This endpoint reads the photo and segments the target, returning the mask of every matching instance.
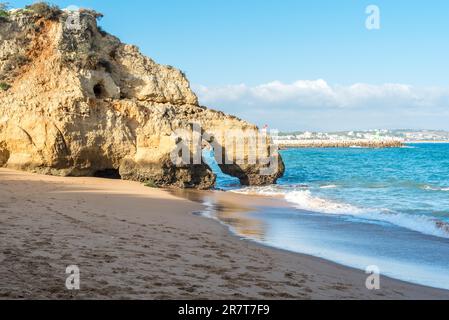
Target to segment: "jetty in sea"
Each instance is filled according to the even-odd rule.
[[[305,139],[303,140],[277,140],[273,141],[282,149],[289,148],[357,148],[355,147],[364,148],[391,148],[400,147],[404,146],[404,141],[400,139],[380,139],[376,140],[368,139],[355,139],[335,140],[331,139],[327,140],[317,139]]]

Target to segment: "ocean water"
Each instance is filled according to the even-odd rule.
[[[224,175],[219,175],[216,187],[233,192],[281,197],[290,203],[291,207],[262,208],[258,211],[250,214],[252,219],[257,219],[264,226],[263,231],[252,239],[267,245],[320,257],[345,265],[365,270],[369,266],[376,265],[384,275],[411,282],[441,288],[449,289],[449,144],[410,144],[403,148],[381,149],[348,148],[326,149],[292,149],[281,151],[286,167],[286,173],[276,186],[240,188],[236,180]]]

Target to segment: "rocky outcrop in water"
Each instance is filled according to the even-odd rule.
[[[0,166],[47,174],[69,176],[114,176],[137,181],[149,181],[158,186],[209,188],[214,185],[215,176],[205,161],[195,164],[175,165],[169,156],[178,143],[172,133],[178,129],[188,128],[194,123],[198,123],[204,132],[212,135],[235,129],[244,130],[258,130],[255,126],[232,116],[200,106],[183,73],[173,67],[160,65],[140,53],[137,47],[121,43],[119,39],[103,31],[97,25],[98,13],[82,10],[76,13],[64,11],[46,6],[35,5],[30,8],[12,11],[0,20]],[[263,163],[221,165],[222,171],[239,178],[242,184],[257,185],[274,183],[283,174],[284,168],[280,155],[274,154],[273,159],[279,164],[274,172],[266,174],[259,173],[268,165]],[[269,154],[268,148],[258,152]],[[225,153],[233,153],[228,149]]]

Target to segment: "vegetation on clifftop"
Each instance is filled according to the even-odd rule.
[[[33,4],[25,6],[25,9],[34,13],[46,19],[53,20],[57,19],[62,12],[58,6],[54,5],[50,5],[49,3],[45,2],[38,2]]]
[[[8,3],[0,3],[0,22],[3,19],[7,19],[9,17],[8,6],[9,6]]]

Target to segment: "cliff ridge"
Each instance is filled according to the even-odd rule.
[[[197,98],[184,74],[175,68],[158,64],[151,59],[141,54],[136,46],[124,44],[117,38],[103,31],[97,24],[97,19],[102,15],[90,10],[65,11],[39,3],[23,9],[9,11],[6,17],[0,17],[0,166],[16,169],[62,176],[90,176],[115,175],[124,179],[140,181],[150,181],[158,186],[188,187],[205,189],[214,186],[215,176],[210,168],[204,161],[194,164],[174,165],[170,156],[179,141],[173,138],[173,133],[179,129],[191,128],[193,123],[199,124],[204,132],[214,136],[225,136],[228,130],[258,130],[256,126],[232,116],[200,106]],[[278,168],[270,174],[259,174],[268,163],[234,164],[221,164],[222,171],[239,178],[242,184],[257,185],[274,183],[283,174],[284,166],[279,155],[273,154]],[[227,149],[224,154],[236,153]],[[269,147],[261,153],[269,153]],[[75,23],[74,29],[70,23]]]

